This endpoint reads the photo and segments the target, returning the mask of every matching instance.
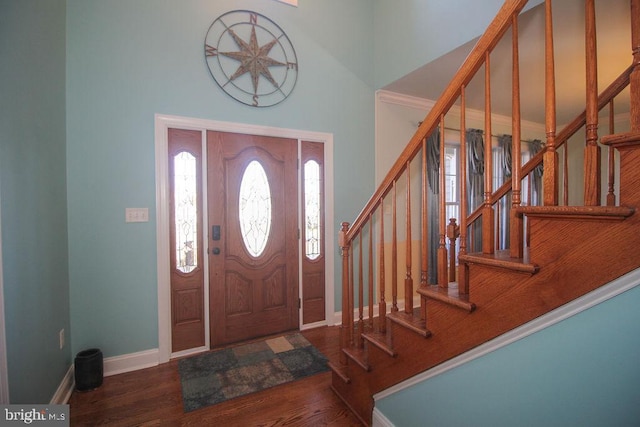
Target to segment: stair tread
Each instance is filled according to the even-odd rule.
[[[426,338],[431,337],[431,332],[427,329],[425,320],[421,319],[419,315],[409,314],[402,311],[395,311],[397,312],[392,312],[387,315],[387,318],[394,322],[399,324]]]
[[[469,300],[469,295],[467,294],[460,295],[458,292],[458,286],[457,282],[450,282],[446,288],[436,285],[428,285],[420,286],[417,290],[418,293],[428,298],[434,299],[472,312],[476,309],[476,305]]]
[[[392,357],[396,357],[397,355],[390,342],[390,335],[382,332],[376,331],[372,331],[363,334],[363,338]]]
[[[366,371],[370,371],[370,367],[367,360],[367,356],[365,348],[356,347],[352,346],[347,348],[341,349],[345,354],[359,366]]]
[[[344,383],[349,384],[351,381],[348,375],[347,371],[347,367],[342,365],[333,363],[334,362],[329,361],[327,364],[331,371],[337,375]]]
[[[516,208],[517,212],[529,216],[556,218],[561,218],[575,220],[604,220],[621,221],[630,216],[635,212],[634,208],[622,206],[521,206]]]
[[[529,262],[528,252],[525,252],[524,258],[511,258],[509,250],[500,250],[502,251],[497,251],[493,254],[473,253],[463,254],[459,255],[459,261],[461,262],[473,264],[480,264],[489,266],[498,267],[510,270],[531,274],[536,274],[539,270],[539,266]]]
[[[640,145],[640,132],[635,132],[631,131],[633,132],[615,134],[603,136],[601,139],[602,144],[616,147],[627,146]]]

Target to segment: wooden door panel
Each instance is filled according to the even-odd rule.
[[[226,282],[225,297],[225,310],[228,317],[234,316],[249,315],[253,312],[253,281],[249,280],[237,273],[233,272],[228,272],[225,277]]]
[[[220,239],[215,241],[209,236],[209,246],[220,252],[210,251],[210,286],[211,340],[213,346],[298,328],[298,267],[297,182],[297,140],[209,131],[207,136],[209,151],[208,177],[209,187],[209,224],[220,226]],[[243,238],[243,229],[240,222],[240,196],[242,180],[249,164],[256,160],[265,174],[270,192],[270,201],[258,205],[253,211],[257,217],[268,216],[271,220],[266,242],[261,252],[253,254]],[[257,221],[245,226],[251,236],[254,229],[264,226]],[[270,216],[265,213],[265,203],[270,207]]]

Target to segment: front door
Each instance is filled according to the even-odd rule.
[[[298,328],[299,322],[298,277],[299,271],[298,238],[297,140],[293,139],[207,131],[208,178],[208,240],[211,347]]]

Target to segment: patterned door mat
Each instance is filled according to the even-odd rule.
[[[184,411],[187,412],[296,380],[318,373],[328,371],[327,359],[299,333],[287,335],[202,354],[180,360],[178,366],[181,381]]]

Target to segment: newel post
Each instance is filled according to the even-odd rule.
[[[456,242],[457,239],[460,235],[460,228],[456,222],[456,218],[450,218],[450,222],[447,226],[447,237],[449,240],[450,247],[449,252],[450,259],[449,260],[449,282],[456,282],[456,273],[455,266],[456,258],[455,254]]]
[[[340,328],[340,343],[342,349],[349,347],[350,340],[350,336],[352,329],[352,310],[351,312],[349,281],[350,274],[349,267],[349,257],[350,245],[347,241],[347,233],[349,229],[349,222],[342,222],[339,234],[338,239],[342,257],[342,320]],[[343,365],[347,363],[346,353],[340,351],[340,361]]]

